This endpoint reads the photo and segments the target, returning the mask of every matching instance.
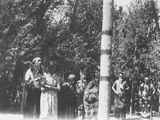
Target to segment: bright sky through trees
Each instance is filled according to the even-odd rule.
[[[116,5],[124,7],[124,9],[127,9],[127,7],[130,3],[130,2],[134,0],[116,0],[114,1]]]

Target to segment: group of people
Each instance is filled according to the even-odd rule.
[[[57,118],[57,108],[58,110],[57,103],[57,93],[59,89],[60,91],[60,86],[57,80],[49,73],[45,71],[42,65],[42,61],[40,57],[37,57],[32,60],[32,66],[26,71],[25,76],[24,88],[23,97],[23,109],[24,117],[27,118],[29,117],[34,118],[32,117],[39,118],[44,118],[52,116],[52,117],[54,116],[56,120]]]
[[[58,115],[59,115],[65,118],[73,118],[76,116],[74,115],[81,117],[80,119],[84,119],[82,118],[86,117],[90,118],[97,114],[98,102],[98,97],[99,75],[93,80],[92,80],[87,84],[86,80],[84,75],[82,73],[80,80],[77,81],[75,80],[75,76],[76,75],[72,74],[69,75],[67,80],[60,84],[60,80],[56,76],[55,74],[51,75],[50,73],[45,70],[42,64],[42,59],[39,57],[37,57],[32,60],[32,64],[30,68],[26,71],[25,76],[24,88],[23,97],[23,110],[24,116],[25,118],[32,117],[46,119],[51,117],[53,119],[58,119]],[[123,79],[123,75],[121,72],[118,79],[114,81],[113,86],[112,84],[112,89],[114,93],[114,112],[116,117],[120,117],[125,118],[125,114],[127,109],[127,103],[126,99],[127,95],[127,91],[129,91],[130,87],[125,79]],[[141,83],[139,93],[142,99],[142,101],[148,99],[147,96],[149,92],[150,89],[152,89],[152,94],[151,92],[152,95],[155,91],[153,84],[149,84],[149,87],[148,84],[148,79],[146,76],[145,81]],[[73,83],[76,81],[76,85]],[[62,100],[58,100],[59,97]],[[146,110],[145,108],[144,111]]]
[[[24,77],[25,78],[23,90],[22,101],[22,109],[24,116],[24,118],[35,118],[46,119],[50,118],[55,120],[62,117],[62,118],[69,119],[77,117],[82,120],[85,117],[92,117],[95,113],[96,115],[97,110],[98,100],[98,78],[94,80],[91,80],[87,85],[87,82],[84,74],[81,74],[80,80],[75,80],[75,74],[69,74],[67,78],[67,79],[62,82],[61,83],[60,77],[56,76],[56,74],[53,74],[53,75],[45,70],[43,65],[42,64],[42,59],[39,57],[35,57],[32,61],[31,65],[27,70]]]
[[[144,77],[144,80],[141,80],[139,86],[136,87],[138,92],[137,92],[136,96],[137,95],[136,103],[138,107],[136,110],[142,115],[147,115],[147,114],[151,115],[152,111],[159,111],[157,110],[158,102],[158,97],[157,93],[159,94],[155,87],[155,86],[152,81],[152,80],[149,79],[149,77]],[[114,96],[114,106],[113,104],[114,112],[115,116],[119,118],[125,118],[127,110],[129,110],[129,106],[131,105],[131,99],[132,99],[133,102],[133,98],[131,98],[131,86],[130,87],[129,81],[125,80],[122,73],[120,73],[118,79],[114,81],[113,86],[112,84],[112,89]]]
[[[140,111],[142,111],[144,113],[152,112],[152,110],[156,110],[155,106],[158,102],[156,93],[157,93],[156,89],[153,83],[152,84],[152,80],[151,82],[147,76],[146,78],[145,76],[144,81],[142,81],[139,87],[139,94],[138,92],[139,98],[139,103]]]

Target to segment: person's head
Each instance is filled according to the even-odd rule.
[[[39,57],[35,57],[32,61],[32,62],[35,66],[36,64],[37,66],[42,64],[42,59]]]
[[[122,79],[123,75],[122,73],[119,73],[119,79]]]
[[[76,75],[75,77],[75,74],[69,74],[67,80],[68,78],[68,80],[69,83],[73,83],[75,79]]]
[[[148,76],[147,78],[146,76],[144,79],[145,82],[148,82],[149,80]]]
[[[32,61],[33,65],[33,69],[37,71],[42,71],[42,59],[39,57],[35,57]]]
[[[145,85],[146,84],[150,84],[150,80],[149,77],[145,77],[144,80]]]
[[[74,80],[75,79],[75,75],[73,74],[69,74],[68,76],[68,80]]]
[[[121,72],[119,75],[119,77],[122,77],[123,76]]]

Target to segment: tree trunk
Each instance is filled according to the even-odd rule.
[[[99,93],[99,101],[98,116],[98,120],[109,120],[110,104],[110,83],[109,79],[110,73],[110,67],[111,61],[110,63],[111,50],[111,46],[112,28],[112,10],[113,0],[103,0],[103,13],[102,30],[101,47],[101,53],[100,70],[100,76]]]

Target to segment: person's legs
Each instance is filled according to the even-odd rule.
[[[40,117],[43,118],[47,117],[49,107],[48,109],[49,106],[48,103],[47,99],[48,101],[47,92],[45,91],[41,93],[40,102]]]
[[[33,107],[34,107],[33,110],[33,116],[36,116],[34,117],[39,118],[40,114],[40,97],[41,91],[39,89],[35,89],[32,91],[33,97],[32,95]]]
[[[116,118],[119,118],[120,116],[120,112],[119,108],[118,97],[116,95],[114,99],[114,104],[115,108],[114,109],[114,114]]]
[[[124,106],[121,111],[121,114],[122,120],[125,120],[126,116],[126,106]]]
[[[89,103],[88,105],[85,101],[84,103],[84,115],[85,113],[84,117],[87,118],[89,118],[90,112]]]
[[[29,89],[27,90],[28,94],[26,99],[26,103],[24,109],[25,109],[24,116],[26,118],[32,118],[33,116],[33,102],[32,97],[33,99],[33,93],[32,89]]]
[[[40,99],[41,91],[39,89],[35,92],[37,92],[36,101],[35,105],[36,103],[36,117],[39,118],[40,114]]]

